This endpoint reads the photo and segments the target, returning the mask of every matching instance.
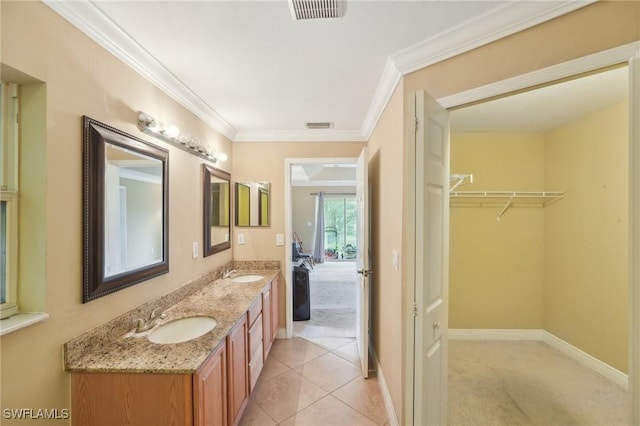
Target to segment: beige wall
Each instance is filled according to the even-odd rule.
[[[403,396],[403,374],[401,358],[403,342],[402,335],[402,288],[401,271],[392,267],[392,250],[401,251],[403,238],[402,227],[403,184],[402,175],[403,107],[402,82],[395,91],[369,140],[369,180],[371,188],[371,209],[370,213],[371,239],[371,266],[374,272],[371,279],[371,322],[373,345],[382,368],[397,414],[401,415]]]
[[[510,208],[498,222],[497,215],[503,207],[489,206],[482,207],[466,204],[460,207],[451,207],[450,215],[449,327],[455,329],[542,329],[544,264],[544,210],[540,208]],[[468,133],[451,135],[451,173],[473,173],[474,183],[458,187],[462,191],[544,191],[544,138],[542,134],[530,133]]]
[[[43,199],[43,220],[33,225],[46,225],[45,238],[23,257],[36,261],[31,267],[43,271],[42,276],[46,282],[45,309],[51,317],[46,321],[1,337],[1,408],[69,408],[69,376],[62,369],[62,346],[65,341],[152,299],[174,290],[187,282],[233,259],[231,250],[206,258],[191,259],[191,244],[202,239],[201,159],[166,146],[170,151],[170,273],[85,304],[81,303],[82,182],[81,169],[81,116],[86,115],[161,146],[161,142],[139,132],[135,124],[136,111],[142,110],[175,123],[203,140],[215,141],[221,151],[231,153],[231,143],[183,108],[40,2],[2,2],[1,7],[1,62],[46,83],[46,127],[44,148],[33,155],[46,158],[46,168],[40,168],[47,189]],[[1,423],[27,425],[29,421],[10,421],[3,419]],[[63,419],[46,424],[68,424]],[[230,161],[222,166],[230,170]],[[45,257],[46,264],[37,263]]]
[[[357,157],[365,144],[358,142],[321,142],[307,143],[285,142],[257,142],[255,143],[233,143],[233,168],[231,172],[233,181],[262,181],[271,183],[271,209],[272,221],[270,227],[260,228],[236,228],[232,231],[234,259],[238,260],[261,259],[268,259],[279,260],[284,268],[285,262],[285,246],[276,246],[276,234],[284,234],[285,230],[284,192],[285,180],[285,158],[340,158],[344,157],[353,158]],[[283,279],[281,279],[279,296],[280,300],[279,322],[282,328],[285,324],[285,295]],[[246,240],[244,245],[237,244],[237,236],[241,232]],[[306,244],[307,250],[312,246]]]
[[[545,209],[545,280],[544,329],[623,372],[627,372],[629,307],[628,298],[628,235],[629,231],[628,208],[628,103],[623,102],[551,131],[545,137],[545,183],[548,190],[561,190],[565,192],[565,198]]]

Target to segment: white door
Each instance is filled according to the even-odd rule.
[[[415,93],[415,155],[415,322],[414,425],[446,425],[447,409],[447,353],[448,301],[449,154],[449,113],[426,93],[420,91]]]
[[[358,274],[358,282],[356,294],[356,337],[361,363],[363,377],[368,379],[369,369],[369,358],[368,354],[369,340],[370,296],[370,280],[369,276],[371,272],[369,262],[369,220],[368,213],[369,209],[368,163],[368,150],[364,147],[357,161],[356,206],[357,210],[356,221],[357,246],[356,263]]]

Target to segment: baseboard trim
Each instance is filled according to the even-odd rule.
[[[282,327],[278,327],[277,332],[275,338],[280,339],[286,339],[287,337],[286,333],[286,329]]]
[[[598,359],[576,347],[554,335],[542,329],[542,341],[552,347],[602,375],[617,384],[628,390],[629,384],[628,375],[620,371]]]
[[[370,351],[373,363],[376,365],[376,369],[379,387],[380,387],[388,418],[389,418],[389,426],[398,426],[400,425],[397,417],[389,389],[384,376],[382,368],[378,360],[377,355],[375,351],[370,344]]]
[[[541,341],[556,349],[587,367],[626,389],[628,389],[629,385],[628,375],[620,371],[545,330],[539,329],[448,329],[448,336],[450,340],[510,340],[514,341],[521,340],[530,340]]]
[[[542,340],[542,336],[543,330],[537,329],[448,329],[448,338],[451,340],[538,340],[538,341]]]

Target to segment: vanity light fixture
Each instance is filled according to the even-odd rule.
[[[139,112],[137,118],[137,125],[140,130],[145,133],[156,137],[177,147],[214,163],[227,161],[228,157],[226,153],[218,153],[212,145],[201,142],[198,138],[192,137],[187,132],[181,132],[177,126],[164,123],[143,112]]]

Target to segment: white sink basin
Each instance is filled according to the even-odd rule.
[[[190,317],[175,320],[159,326],[148,335],[149,341],[159,344],[168,344],[184,342],[201,336],[212,330],[216,327],[217,323],[215,319],[208,317]]]
[[[232,282],[239,283],[249,283],[258,281],[264,278],[263,276],[259,275],[242,275],[231,278]]]

